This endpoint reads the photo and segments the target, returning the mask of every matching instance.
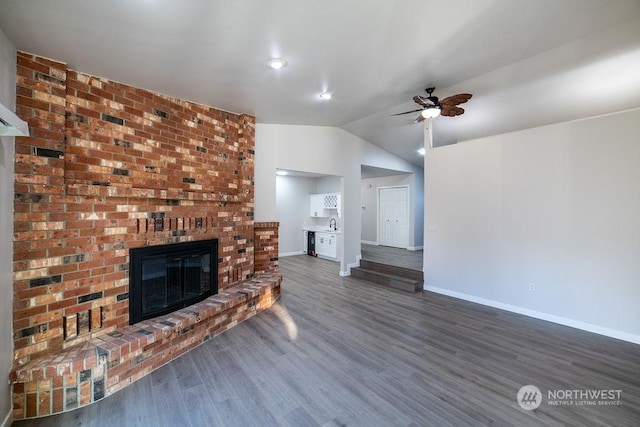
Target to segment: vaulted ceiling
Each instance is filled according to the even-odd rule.
[[[0,28],[18,49],[66,62],[70,68],[230,111],[254,114],[258,123],[338,126],[420,166],[423,159],[415,152],[423,143],[423,126],[413,123],[414,115],[389,117],[395,113],[417,108],[410,98],[432,85],[440,98],[459,92],[473,93],[463,116],[435,118],[433,124],[435,146],[453,143],[493,134],[640,107],[640,0],[353,0],[230,0],[111,0],[0,0]],[[278,72],[265,66],[270,57],[284,57],[289,64]],[[318,97],[323,90],[334,94],[328,102]]]

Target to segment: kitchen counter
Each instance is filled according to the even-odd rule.
[[[336,230],[333,230],[326,226],[303,226],[303,231],[324,232],[326,233],[341,234],[341,230],[340,229]]]

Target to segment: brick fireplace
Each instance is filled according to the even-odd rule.
[[[244,114],[234,114],[67,69],[66,64],[18,51],[17,66],[17,114],[29,123],[31,138],[16,138],[14,221],[14,370],[10,378],[14,385],[14,419],[45,415],[78,407],[101,398],[131,382],[201,342],[272,304],[278,296],[281,277],[277,271],[277,223],[253,223],[254,117]],[[217,238],[217,294],[172,315],[129,326],[129,249]]]
[[[210,239],[130,249],[129,254],[129,324],[133,324],[167,314],[201,301],[206,298],[217,293],[217,274],[212,274],[212,260],[214,266],[217,259],[217,239]]]

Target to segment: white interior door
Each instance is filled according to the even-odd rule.
[[[399,187],[382,187],[378,189],[379,223],[378,244],[388,246],[403,248],[408,248],[409,218],[408,186],[401,186]]]

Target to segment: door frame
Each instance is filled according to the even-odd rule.
[[[391,186],[385,186],[377,187],[376,196],[376,203],[377,207],[376,212],[376,244],[380,246],[380,191],[385,189],[404,188],[406,189],[407,198],[406,199],[406,222],[408,226],[406,239],[407,238],[405,250],[409,248],[410,239],[409,232],[411,229],[410,224],[411,226],[410,218],[411,220],[410,203],[410,185],[393,185]]]

